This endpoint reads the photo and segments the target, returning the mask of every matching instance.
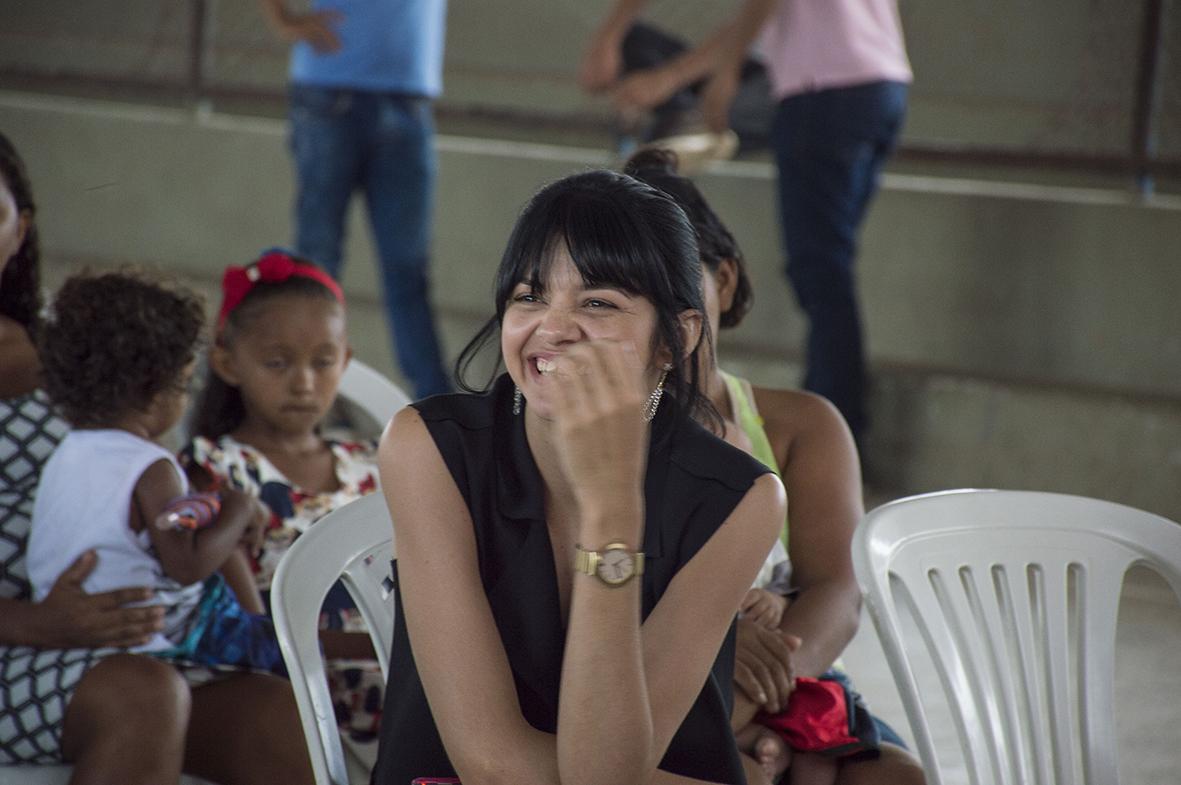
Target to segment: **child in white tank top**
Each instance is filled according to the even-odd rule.
[[[203,665],[230,665],[286,673],[269,618],[245,613],[218,571],[246,561],[241,545],[256,548],[266,513],[250,495],[228,489],[211,501],[203,526],[188,528],[156,523],[189,492],[188,481],[173,456],[153,441],[174,426],[183,414],[204,323],[203,302],[188,290],[164,285],[137,274],[122,272],[74,276],[63,285],[37,338],[48,392],[73,428],[45,465],[36,497],[27,554],[29,578],[38,601],[48,593],[58,576],[86,550],[95,550],[101,558],[84,585],[89,592],[132,586],[154,587],[157,603],[166,606],[165,629],[135,651]]]

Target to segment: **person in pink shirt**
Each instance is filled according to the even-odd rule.
[[[869,424],[865,408],[866,376],[854,265],[859,228],[878,186],[879,172],[893,149],[903,121],[911,73],[895,0],[744,0],[736,14],[705,40],[655,67],[624,75],[619,48],[647,0],[617,0],[593,37],[581,65],[579,80],[588,91],[609,91],[620,109],[644,109],[661,105],[688,85],[701,83],[698,94],[706,125],[717,132],[726,128],[730,109],[752,48],[768,70],[776,106],[770,136],[779,174],[779,197],[788,276],[809,321],[804,387],[831,400],[845,417],[859,445]]]

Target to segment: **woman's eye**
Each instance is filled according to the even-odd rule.
[[[335,359],[331,357],[322,357],[314,360],[314,366],[319,369],[323,369],[331,367],[335,364]]]
[[[540,298],[535,292],[521,292],[513,297],[513,302],[520,303],[535,303],[540,302]]]
[[[271,370],[281,370],[286,366],[286,362],[284,360],[276,358],[272,358],[264,361],[264,367]]]
[[[606,300],[595,298],[590,298],[585,303],[586,306],[593,309],[612,308],[616,307],[614,304]]]

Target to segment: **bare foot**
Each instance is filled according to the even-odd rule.
[[[764,730],[756,739],[753,749],[753,756],[771,782],[776,782],[791,763],[792,755],[791,749],[779,735],[770,730]]]

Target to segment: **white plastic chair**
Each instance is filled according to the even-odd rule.
[[[338,395],[359,409],[376,423],[378,430],[384,427],[396,412],[411,402],[410,397],[400,388],[386,377],[371,367],[356,359],[352,359],[341,378],[338,390]]]
[[[318,621],[322,604],[329,589],[339,578],[354,599],[369,631],[384,679],[387,678],[394,623],[394,604],[386,583],[395,549],[392,524],[384,498],[379,491],[346,504],[322,518],[295,541],[278,566],[271,585],[272,610],[280,647],[289,671],[316,781],[320,785],[348,785],[349,777],[329,692],[318,637]]]
[[[1101,500],[1040,492],[963,490],[900,499],[871,511],[858,528],[852,545],[855,570],[904,705],[929,783],[940,785],[943,781],[916,676],[915,655],[924,650],[934,667],[956,727],[968,773],[974,785],[1024,785],[1034,783],[1114,785],[1118,782],[1113,688],[1116,620],[1123,577],[1129,568],[1142,564],[1159,572],[1181,599],[1181,525],[1156,515]],[[905,625],[902,611],[908,611],[914,622]]]

